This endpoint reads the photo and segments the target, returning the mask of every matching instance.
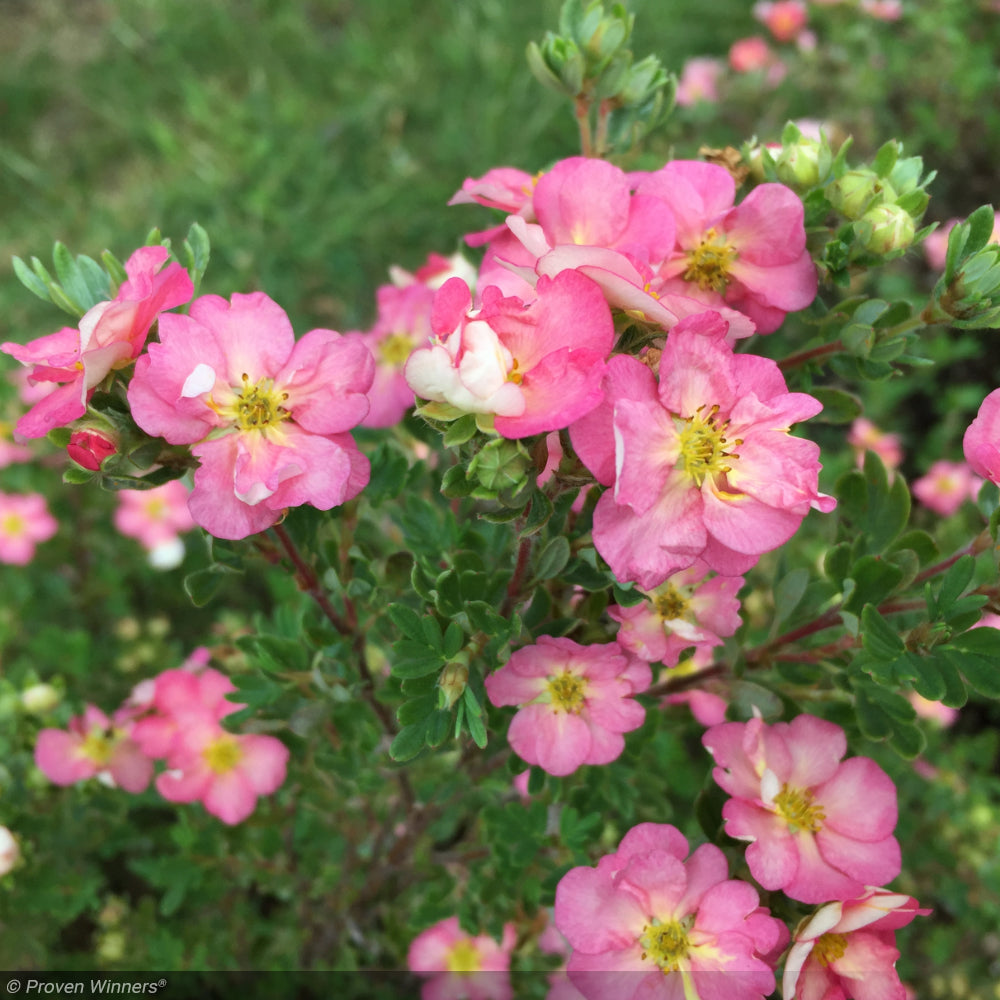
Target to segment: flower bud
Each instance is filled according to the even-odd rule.
[[[515,494],[526,484],[528,472],[532,467],[531,457],[519,441],[498,438],[489,442],[473,457],[468,469],[469,478],[475,478],[489,493],[497,493],[504,490],[512,489]]]
[[[61,701],[61,696],[57,689],[48,683],[38,683],[30,686],[21,692],[21,703],[25,711],[31,714],[42,715],[52,710]]]
[[[784,147],[776,163],[778,181],[795,188],[809,188],[819,183],[819,163],[820,145],[817,141],[803,137],[793,144]]]
[[[867,212],[858,223],[858,234],[865,249],[877,254],[887,254],[893,251],[906,249],[912,244],[915,234],[915,223],[909,213],[896,204],[882,204],[876,206]]]
[[[884,179],[879,178],[873,171],[865,169],[850,170],[827,187],[827,195],[834,209],[850,219],[859,219],[876,200],[894,200],[894,192]]]
[[[4,875],[13,869],[20,857],[20,850],[17,841],[8,828],[0,825],[0,876]]]
[[[469,673],[468,667],[461,663],[449,663],[442,671],[438,680],[438,685],[445,697],[445,709],[450,710],[464,692],[467,685]]]
[[[91,429],[77,430],[71,435],[67,448],[67,452],[72,460],[85,469],[98,472],[104,459],[117,453],[117,443],[106,433]]]

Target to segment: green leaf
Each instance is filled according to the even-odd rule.
[[[873,656],[881,660],[892,660],[904,652],[905,648],[903,641],[898,634],[885,620],[874,606],[870,604],[864,607],[861,614],[862,628],[862,641],[864,649]]]
[[[62,472],[62,482],[73,485],[83,485],[91,482],[97,477],[98,473],[83,468],[76,465],[70,465]]]
[[[389,617],[396,626],[405,636],[418,642],[422,642],[424,638],[423,627],[421,623],[421,616],[414,610],[402,604],[395,603],[387,606],[386,611]]]
[[[538,557],[535,576],[537,580],[546,580],[557,576],[566,566],[570,559],[571,551],[569,540],[564,535],[558,535],[550,540],[542,549]]]
[[[975,253],[984,247],[990,242],[995,222],[995,214],[992,205],[983,205],[978,208],[967,217],[965,224],[968,228],[968,237],[964,246],[964,255],[967,256]]]
[[[443,445],[450,448],[457,447],[465,443],[475,436],[478,431],[475,414],[469,413],[452,422],[448,427],[443,436]]]
[[[553,514],[554,509],[551,500],[542,492],[537,490],[532,496],[525,523],[518,537],[523,538],[536,533],[549,521]]]
[[[891,746],[903,757],[911,760],[917,757],[925,749],[926,739],[921,729],[917,725],[897,724],[893,729],[890,739]]]
[[[425,734],[425,741],[428,746],[435,748],[441,745],[449,734],[451,726],[451,713],[443,709],[436,709],[429,717],[427,721],[427,728]]]
[[[488,742],[487,731],[482,716],[482,710],[471,688],[467,687],[463,693],[463,704],[465,708],[466,720],[470,734],[477,746],[481,749],[485,748]]]
[[[44,301],[51,303],[51,299],[46,282],[33,272],[21,258],[14,256],[12,262],[14,272],[19,281],[31,292]]]
[[[800,567],[790,571],[779,581],[774,590],[774,599],[775,611],[772,629],[776,630],[778,625],[787,620],[793,613],[803,597],[810,578],[810,573],[807,569]]]
[[[936,599],[933,617],[943,617],[952,607],[962,594],[971,581],[974,572],[975,564],[974,558],[967,554],[959,558],[947,571],[942,578]]]
[[[196,296],[210,259],[210,242],[206,230],[196,222],[190,226],[183,246],[185,254],[185,265],[193,283]]]
[[[397,719],[402,726],[412,725],[428,718],[437,708],[438,697],[436,691],[412,699],[403,703],[396,712]]]
[[[906,652],[901,659],[909,670],[913,685],[915,691],[923,697],[933,701],[940,701],[945,695],[948,689],[939,667],[937,658],[926,657],[914,652]]]
[[[814,421],[833,424],[844,424],[849,423],[862,413],[862,405],[860,399],[854,394],[836,388],[819,386],[811,388],[810,393],[823,404],[823,409],[820,414],[812,418]]]
[[[873,171],[881,178],[887,178],[896,164],[900,151],[898,140],[892,139],[887,142],[878,150],[872,164]]]
[[[94,303],[89,301],[88,289],[85,282],[79,274],[76,264],[67,247],[62,242],[56,242],[53,251],[53,261],[57,277],[66,295],[82,313],[87,311]]]
[[[453,659],[462,648],[465,641],[465,634],[462,628],[455,620],[449,623],[444,636],[443,647],[443,654],[446,659]]]
[[[187,574],[183,581],[183,587],[192,603],[197,607],[205,606],[217,592],[222,581],[221,575],[211,567]]]
[[[950,647],[942,647],[940,651],[963,674],[970,685],[980,693],[991,698],[1000,698],[1000,630],[987,627],[981,627],[961,634],[954,639]]]
[[[447,618],[452,618],[463,610],[464,604],[458,572],[451,570],[446,570],[438,576],[435,582],[435,587],[437,594],[435,605],[438,611]],[[438,627],[438,640],[440,643],[440,631]]]
[[[418,722],[404,726],[394,738],[389,750],[390,758],[400,762],[409,760],[417,756],[422,750],[425,744],[425,738],[430,720],[426,718]]]
[[[852,566],[850,578],[854,580],[855,586],[849,597],[845,598],[844,609],[857,613],[867,604],[877,604],[893,592],[903,578],[903,570],[897,565],[877,556],[864,556]]]
[[[101,261],[111,280],[116,285],[120,285],[129,279],[124,267],[114,254],[107,250],[101,253]]]

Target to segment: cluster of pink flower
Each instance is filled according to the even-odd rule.
[[[596,867],[574,867],[557,884],[554,923],[572,950],[566,965],[569,981],[556,984],[549,996],[612,1000],[691,997],[763,998],[775,989],[775,970],[785,954],[783,991],[786,999],[876,996],[901,1000],[907,995],[896,971],[895,931],[926,912],[914,899],[883,887],[900,872],[900,851],[894,836],[897,798],[892,780],[871,760],[861,757],[842,760],[847,744],[841,728],[805,714],[786,724],[765,725],[760,719],[714,726],[702,739],[716,761],[714,778],[731,797],[722,810],[728,835],[749,842],[745,861],[758,885],[806,904],[822,904],[792,932],[764,906],[754,885],[729,877],[728,861],[720,848],[705,844],[689,854],[688,840],[673,826],[646,822],[627,832],[615,853],[601,858]],[[516,934],[508,925],[502,944],[462,933],[454,917],[425,931],[414,940],[409,957],[410,970],[436,976],[425,987],[424,998],[462,995],[502,999],[511,995],[506,977],[482,977],[479,972],[507,970]]]
[[[228,677],[207,666],[207,650],[199,650],[180,668],[168,670],[137,686],[128,700],[110,717],[92,704],[65,729],[42,729],[35,747],[36,766],[54,783],[65,786],[94,777],[135,794],[144,791],[153,778],[155,760],[162,760],[167,767],[155,777],[156,789],[169,801],[181,803],[201,801],[207,811],[228,824],[238,824],[253,813],[258,796],[273,794],[284,781],[289,751],[273,736],[233,733],[223,728],[220,720],[243,707],[225,697],[236,689]]]
[[[4,343],[0,348],[30,368],[31,383],[54,385],[17,423],[16,432],[24,438],[42,437],[53,428],[76,424],[69,453],[83,467],[97,471],[118,445],[102,432],[79,423],[96,388],[117,370],[136,365],[127,393],[133,417],[142,430],[173,445],[189,445],[199,463],[189,504],[194,521],[219,538],[241,538],[275,524],[287,507],[308,503],[325,510],[352,498],[367,484],[370,468],[348,432],[367,415],[375,362],[360,338],[315,329],[296,341],[286,314],[264,294],[234,295],[231,302],[212,295],[192,301],[187,315],[165,311],[190,302],[194,288],[188,275],[161,245],[138,249],[124,266],[128,277],[112,300],[95,305],[82,318],[78,328],[67,327],[25,345]],[[143,352],[154,322],[159,339]]]
[[[804,0],[759,0],[752,5],[753,16],[767,29],[774,41],[784,45],[792,44],[801,51],[813,51],[817,44],[816,34],[808,28],[809,4]],[[787,76],[787,68],[780,55],[763,35],[753,35],[734,41],[728,52],[728,66],[734,73],[761,73],[767,85],[776,86]],[[700,56],[687,60],[681,70],[676,99],[679,106],[686,107],[702,102],[714,103],[719,100],[719,82],[726,70],[726,61],[718,58]],[[902,0],[858,0],[856,7],[863,14],[881,21],[897,21],[903,16]],[[812,0],[817,6],[832,6],[847,0]]]

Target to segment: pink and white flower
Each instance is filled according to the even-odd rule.
[[[705,57],[695,57],[687,60],[682,67],[676,94],[676,103],[682,107],[689,107],[700,102],[715,103],[719,100],[718,89],[718,80],[725,70],[725,64],[717,58]]]
[[[50,429],[66,425],[84,415],[87,401],[95,388],[111,371],[128,366],[140,355],[152,325],[163,311],[189,302],[193,293],[193,285],[186,271],[176,261],[165,265],[170,253],[163,245],[138,248],[124,265],[129,279],[121,285],[115,298],[95,305],[80,320],[79,329],[67,327],[23,345],[8,342],[0,345],[0,349],[32,369],[29,378],[31,382],[55,386],[17,422],[16,431],[26,438],[44,437]]]
[[[820,402],[804,393],[790,393],[775,362],[748,354],[734,354],[726,342],[726,323],[713,311],[681,322],[670,332],[659,363],[659,384],[649,368],[630,356],[618,355],[609,361],[605,402],[569,429],[576,452],[600,483],[609,486],[594,511],[594,544],[617,577],[649,590],[700,560],[720,574],[736,577],[754,565],[761,554],[787,542],[811,508],[829,512],[836,501],[818,492],[819,447],[789,434],[792,424],[820,412]]]
[[[760,906],[757,891],[747,883],[728,879],[728,865],[723,852],[713,845],[701,845],[688,857],[689,843],[674,826],[646,822],[627,832],[615,854],[603,857],[595,868],[573,867],[556,886],[555,923],[574,949],[567,966],[571,982],[589,1000],[678,1000],[683,997],[748,999],[767,996],[776,986],[770,957],[788,938],[787,928]]]
[[[701,740],[715,760],[714,779],[731,797],[722,809],[727,835],[750,842],[745,855],[752,876],[767,890],[780,890],[792,898],[809,904],[851,899],[862,894],[867,886],[882,886],[900,874],[901,852],[893,833],[897,818],[896,788],[891,780],[875,762],[862,756],[842,761],[847,746],[843,729],[811,715],[799,715],[790,723],[765,724],[757,717],[746,723],[724,723],[708,730]]]
[[[632,697],[649,687],[652,677],[649,665],[624,653],[617,643],[583,646],[565,638],[541,637],[536,644],[515,651],[506,665],[486,678],[486,690],[492,704],[499,706],[520,706],[508,729],[508,740],[514,752],[529,764],[538,765],[551,774],[564,777],[584,764],[608,764],[624,751],[624,734],[642,725],[646,711]]]
[[[606,358],[614,343],[613,320],[599,289],[582,276],[570,272],[539,281],[537,298],[526,305],[519,299],[506,298],[494,287],[484,289],[481,309],[471,311],[471,294],[465,282],[452,278],[436,294],[432,322],[435,338],[431,346],[414,351],[404,369],[408,383],[419,398],[447,405],[427,412],[444,416],[474,413],[494,415],[494,429],[504,437],[517,438],[560,429],[594,408],[602,398],[601,384]]]
[[[658,271],[663,283],[659,291],[694,297],[714,310],[729,305],[754,321],[758,333],[774,332],[788,313],[806,308],[817,295],[817,273],[806,245],[803,203],[793,191],[781,184],[767,183],[756,186],[739,205],[734,206],[735,182],[729,171],[713,163],[677,160],[646,176],[636,188],[636,197],[644,195],[659,197],[670,209],[676,222],[677,247]]]
[[[356,496],[369,480],[369,465],[348,432],[368,414],[367,392],[371,386],[375,363],[362,341],[327,330],[312,330],[296,341],[286,313],[263,293],[233,296],[231,303],[217,296],[201,297],[192,304],[189,315],[165,314],[160,320],[159,339],[139,360],[127,394],[134,419],[147,433],[164,437],[170,444],[193,444],[192,452],[199,461],[189,506],[195,521],[216,537],[237,539],[266,529],[280,519],[285,509],[307,503],[326,511]]]
[[[128,712],[118,713],[111,719],[97,707],[89,704],[83,714],[71,720],[67,730],[46,728],[39,733],[35,747],[35,763],[54,784],[65,786],[97,776],[106,782],[134,793],[144,791],[152,777],[153,763],[131,736],[132,722]]]
[[[914,496],[925,506],[944,517],[948,517],[956,513],[966,500],[975,501],[984,481],[974,474],[967,463],[938,460],[933,463],[926,474],[913,482],[911,489]]]
[[[421,932],[411,943],[407,957],[407,967],[412,972],[429,977],[421,992],[422,1000],[510,1000],[512,993],[508,972],[517,935],[513,924],[505,924],[500,943],[486,935],[470,935],[462,931],[457,917],[450,917]]]
[[[878,889],[867,889],[860,897],[824,905],[797,929],[787,958],[781,991],[785,1000],[827,1000],[834,997],[846,1000],[906,1000],[907,992],[894,967],[899,954],[895,944],[895,931],[911,922],[915,916],[929,914],[911,897]]]
[[[688,647],[711,648],[722,644],[722,638],[733,635],[742,623],[739,614],[740,601],[735,597],[745,581],[740,577],[713,576],[710,580],[708,567],[696,561],[692,566],[673,575],[647,595],[648,600],[629,607],[612,606],[608,615],[620,624],[616,640],[628,651],[648,662],[661,662],[669,668],[679,663],[681,652]]]
[[[33,559],[37,545],[51,538],[58,529],[58,523],[49,512],[45,498],[40,494],[10,494],[0,491],[0,563],[26,566]]]
[[[179,535],[195,528],[195,522],[188,507],[189,489],[179,480],[173,480],[149,490],[123,490],[118,492],[118,505],[113,516],[114,525],[121,534],[136,539],[157,560],[156,565],[165,568],[164,563],[169,563],[168,555],[174,554],[180,557],[172,565],[177,565],[183,559],[184,549]]]

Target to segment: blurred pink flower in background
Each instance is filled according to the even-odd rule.
[[[858,468],[863,467],[865,451],[873,451],[879,456],[888,471],[898,467],[902,461],[903,454],[899,435],[882,431],[870,420],[864,417],[858,417],[853,422],[847,437],[847,441],[855,451]]]
[[[37,544],[46,541],[56,533],[58,524],[48,511],[45,498],[40,494],[10,494],[0,491],[0,562],[16,565],[27,565],[34,556]]]
[[[948,237],[952,229],[963,219],[953,218],[941,223],[938,228],[928,235],[923,244],[925,256],[930,267],[937,271],[943,271],[945,266],[948,241]],[[989,242],[1000,243],[1000,212],[995,212],[994,225]]]
[[[975,418],[966,430],[963,440],[963,448],[966,459],[974,472],[996,484],[1000,484],[1000,389],[996,389],[985,398]]]
[[[40,770],[55,784],[65,786],[96,776],[129,792],[138,793],[147,787],[152,776],[153,763],[131,736],[132,724],[127,713],[117,713],[112,720],[94,705],[88,705],[84,713],[70,721],[67,730],[46,728],[39,733],[35,748],[35,761]]]
[[[860,0],[859,8],[862,12],[879,20],[892,22],[898,20],[902,17],[903,7],[901,0]]]
[[[772,62],[774,55],[764,36],[755,35],[735,41],[731,46],[729,52],[729,64],[734,71],[741,73],[749,72],[766,68]]]
[[[795,40],[803,30],[808,19],[807,5],[801,0],[762,0],[753,5],[753,17],[764,24],[778,41],[787,42]]]
[[[113,516],[115,527],[124,535],[135,539],[149,552],[151,562],[158,568],[171,568],[183,561],[184,549],[180,534],[194,529],[196,525],[188,507],[189,490],[181,480],[173,480],[149,490],[123,490],[118,493],[118,506]]]
[[[688,107],[700,102],[715,103],[719,98],[717,86],[719,78],[725,69],[725,63],[720,59],[708,57],[696,57],[687,60],[682,67],[676,93],[676,103],[682,107]]]
[[[0,826],[0,878],[12,870],[20,858],[21,854],[17,840],[6,826]]]
[[[933,721],[946,729],[955,723],[959,713],[957,709],[947,706],[940,702],[927,699],[912,691],[908,695],[908,699],[919,717]]]
[[[504,925],[501,943],[485,935],[470,935],[461,930],[457,916],[445,919],[420,933],[410,944],[407,957],[407,967],[411,971],[431,978],[422,986],[421,997],[426,1000],[510,1000],[512,992],[508,971],[517,936],[515,926],[510,923]]]
[[[938,460],[932,464],[927,473],[913,482],[911,488],[913,495],[925,506],[942,516],[948,517],[955,513],[966,500],[975,501],[984,481],[975,475],[967,463]]]

